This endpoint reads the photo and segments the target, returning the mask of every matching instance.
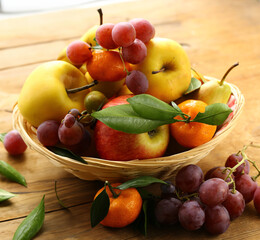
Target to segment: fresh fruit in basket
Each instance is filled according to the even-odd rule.
[[[140,63],[133,66],[133,69],[138,70],[144,73],[148,79],[149,83],[149,87],[147,93],[152,95],[168,103],[177,99],[181,97],[189,87],[191,80],[191,73],[190,62],[186,53],[180,44],[173,40],[164,38],[157,38],[159,37],[151,39],[146,45],[147,49],[147,55],[145,59]]]
[[[216,131],[217,127],[217,126],[213,125],[210,125],[198,122],[190,122],[190,120],[193,120],[199,112],[201,113],[205,112],[205,107],[206,109],[207,104],[202,101],[196,100],[187,100],[178,105],[179,107],[184,113],[189,115],[191,117],[185,122],[178,122],[171,124],[171,128],[170,126],[172,136],[174,137],[179,144],[185,147],[192,148],[193,148],[209,141],[214,135]]]
[[[90,138],[95,140],[95,149],[100,157],[104,159],[122,161],[136,159],[149,159],[163,156],[169,144],[169,125],[171,124],[172,137],[181,145],[187,148],[193,148],[209,141],[213,137],[217,127],[223,123],[231,111],[226,104],[217,103],[197,110],[191,115],[192,106],[188,105],[183,109],[174,102],[184,95],[191,97],[193,93],[198,92],[208,83],[201,75],[191,68],[189,58],[181,45],[171,39],[155,37],[155,30],[152,24],[144,19],[133,19],[128,22],[120,22],[116,24],[103,24],[102,14],[99,10],[101,26],[92,28],[82,39],[74,41],[66,48],[66,59],[62,61],[53,61],[41,65],[30,74],[23,87],[18,102],[18,107],[23,117],[32,125],[36,127],[47,120],[58,121],[60,125],[58,133],[59,137],[58,145],[61,144],[69,149],[78,148],[73,146],[82,146],[83,142],[89,146]],[[72,109],[77,109],[79,115],[74,117],[68,112]],[[86,137],[87,141],[82,140],[90,128],[93,136]],[[191,126],[196,126],[195,133],[191,133]],[[108,102],[100,112],[101,106],[107,101]],[[131,92],[131,98],[125,94]],[[194,79],[201,84],[194,84]],[[90,42],[92,36],[94,42]],[[198,77],[200,81],[193,78]]]
[[[87,84],[86,78],[84,76],[76,67],[64,61],[52,61],[41,64],[33,71],[26,80],[24,85],[20,93],[18,101],[18,108],[25,119],[34,126],[37,127],[43,122],[47,120],[54,120],[61,121],[70,109],[76,108],[83,112],[84,108],[84,98],[88,90],[81,91],[73,94],[69,94],[68,89],[72,89],[84,86]]]
[[[236,63],[230,67],[224,75],[220,81],[216,80],[214,80],[208,81],[201,86],[198,90],[193,93],[192,97],[199,100],[203,101],[209,105],[215,103],[224,103],[226,104],[230,98],[232,91],[231,93],[231,88],[228,84],[224,82],[226,77],[229,73],[234,67],[238,66],[238,63]]]
[[[134,159],[141,159],[159,157],[163,155],[168,145],[169,141],[169,125],[164,125],[159,127],[153,130],[139,134],[133,134],[115,130],[109,127],[100,121],[98,121],[95,127],[95,136],[94,134],[96,148],[98,153],[101,158],[112,160],[120,160],[122,161]],[[132,95],[124,95],[113,99],[106,104],[103,108],[104,109],[114,106],[119,106],[123,104],[128,104],[127,99]]]

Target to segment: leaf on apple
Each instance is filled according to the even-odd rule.
[[[198,113],[195,119],[191,120],[189,115],[183,113],[179,107],[172,101],[170,106],[166,103],[150,95],[146,94],[140,94],[126,100],[131,104],[118,105],[106,108],[100,111],[95,112],[91,114],[94,117],[113,129],[127,133],[137,134],[151,131],[162,125],[169,124],[180,121],[185,122],[199,122],[208,124],[213,125],[221,125],[232,111],[227,105],[222,103],[218,103],[212,104],[207,106],[204,113]],[[181,116],[182,119],[176,119],[175,116]]]
[[[201,81],[193,77],[192,76],[190,84],[187,90],[184,94],[185,95],[186,95],[200,88],[201,86]]]
[[[137,134],[151,131],[162,125],[164,125],[175,121],[174,119],[168,120],[153,120],[144,118],[137,114],[133,109],[131,105],[127,104],[122,104],[124,105],[118,105],[103,109],[103,110],[92,113],[91,115],[113,129],[127,133]]]
[[[172,107],[168,104],[151,95],[145,94],[140,94],[126,100],[130,103],[130,104],[135,112],[140,116],[147,119],[156,120],[171,120],[175,117],[181,113],[182,113],[180,109],[174,108]]]
[[[227,118],[232,111],[228,106],[228,105],[221,103],[216,103],[206,106],[205,111],[206,112],[200,113],[198,113],[194,119],[193,118],[192,122],[198,122],[207,124],[212,125],[218,125],[216,126],[223,124],[223,123]]]

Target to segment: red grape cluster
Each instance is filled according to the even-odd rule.
[[[165,184],[161,185],[161,199],[157,204],[155,208],[155,215],[159,223],[166,225],[174,224],[178,222],[187,230],[191,231],[199,229],[203,226],[210,234],[220,234],[225,232],[230,225],[230,221],[242,215],[246,204],[253,200],[255,208],[260,214],[260,187],[257,186],[256,179],[260,174],[259,170],[253,161],[253,165],[258,171],[257,177],[250,177],[249,172],[249,160],[243,151],[236,154],[231,154],[226,161],[225,166],[215,167],[211,169],[204,175],[200,167],[192,164],[186,166],[180,169],[177,174],[175,180],[175,185],[169,181]]]
[[[102,25],[97,29],[96,36],[96,40],[98,44],[102,47],[106,49],[111,49],[120,48],[122,55],[122,59],[126,62],[133,64],[137,64],[143,61],[147,55],[147,49],[145,44],[149,42],[153,38],[155,34],[155,28],[150,22],[145,19],[140,18],[136,18],[126,22],[120,22],[116,24],[108,23]],[[148,81],[146,77],[142,72],[138,71],[131,71],[126,78],[126,84],[130,91],[136,94],[145,93],[148,88]]]
[[[155,33],[155,28],[150,22],[145,19],[141,18],[136,18],[126,22],[120,22],[116,24],[108,23],[103,24],[98,27],[95,38],[97,43],[102,47],[104,51],[114,49],[118,49],[118,50],[125,67],[125,63],[137,64],[141,63],[147,55],[147,49],[146,44],[154,37]],[[76,40],[69,44],[66,51],[67,57],[73,65],[79,66],[86,62],[89,62],[93,55],[93,51],[95,51],[95,47],[90,46],[89,44],[85,42],[80,40]],[[142,72],[134,70],[129,72],[126,67],[124,71],[128,73],[127,74],[125,82],[129,90],[134,94],[138,94],[145,93],[148,89],[148,80],[146,76]]]
[[[40,142],[45,146],[54,146],[58,144],[61,144],[67,148],[78,154],[82,155],[85,150],[90,146],[91,136],[89,132],[79,120],[81,115],[81,113],[76,109],[71,109],[61,122],[61,123],[55,120],[48,120],[41,123],[37,129],[37,137]]]

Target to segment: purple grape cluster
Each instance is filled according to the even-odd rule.
[[[82,155],[87,148],[90,144],[91,140],[91,136],[89,132],[79,120],[78,122],[80,116],[80,112],[76,109],[71,109],[61,122],[54,120],[47,120],[40,124],[37,130],[37,137],[40,142],[46,147],[60,145],[64,146],[72,151],[77,154]]]
[[[155,215],[158,222],[164,225],[171,225],[179,222],[184,229],[191,231],[197,230],[203,227],[211,234],[223,234],[228,228],[231,221],[240,216],[244,213],[245,205],[253,200],[255,208],[260,214],[260,188],[255,181],[249,174],[249,161],[238,154],[231,154],[226,161],[225,166],[214,167],[206,172],[205,176],[199,166],[191,164],[184,167],[179,170],[176,176],[174,185],[171,181],[166,181],[167,184],[161,184],[161,198],[155,208]]]

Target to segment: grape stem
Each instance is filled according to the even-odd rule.
[[[198,197],[198,193],[193,193],[182,197],[182,195],[181,197],[178,190],[175,191],[175,192],[178,199],[181,200],[187,199],[185,200],[190,200],[190,198],[194,197]]]
[[[128,76],[130,73],[127,69],[125,65],[124,58],[123,60],[122,53],[122,48],[119,48],[119,55],[121,59],[123,64],[124,70],[127,74]]]
[[[233,184],[233,188],[232,193],[234,193],[236,192],[235,183],[234,179],[231,176],[234,171],[240,166],[245,163],[245,160],[249,161],[257,171],[259,173],[256,176],[252,177],[251,177],[253,181],[257,181],[256,180],[260,175],[260,170],[257,166],[255,162],[255,161],[249,159],[246,154],[245,151],[246,151],[248,147],[253,147],[260,148],[260,146],[256,145],[252,143],[249,144],[244,146],[237,154],[237,155],[241,154],[242,156],[242,160],[233,167],[232,168],[228,167],[226,167],[223,171],[224,174],[227,170],[228,168],[229,172],[225,179],[224,178],[225,182],[229,177],[230,181],[229,183],[228,181],[228,185]]]

